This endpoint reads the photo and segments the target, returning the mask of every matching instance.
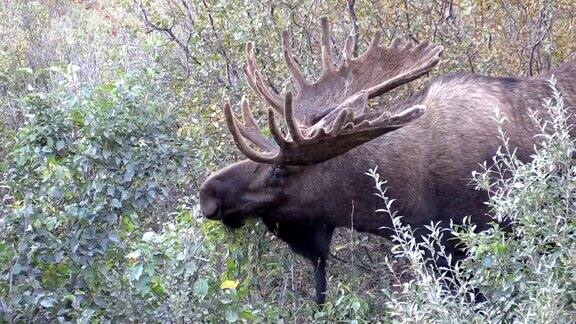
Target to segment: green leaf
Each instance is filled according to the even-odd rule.
[[[257,319],[253,312],[251,310],[245,309],[240,313],[240,318],[241,318],[247,321],[252,322],[256,320]]]
[[[162,295],[165,293],[165,289],[161,281],[157,278],[155,278],[150,284],[151,289],[154,294],[158,295]]]
[[[146,242],[150,242],[151,241],[156,237],[156,233],[152,231],[147,231],[149,232],[144,233],[142,237],[142,241]]]
[[[133,269],[130,275],[131,280],[134,281],[138,281],[140,278],[142,274],[143,270],[143,265],[142,263],[138,263]]]
[[[225,317],[228,322],[233,323],[237,321],[239,317],[237,312],[235,310],[229,309],[225,312]]]
[[[121,202],[117,199],[115,198],[111,201],[111,205],[116,208],[121,208],[122,206]]]
[[[505,243],[504,243],[498,242],[500,243],[495,244],[494,248],[494,252],[497,254],[504,254],[506,253],[508,249]]]
[[[55,299],[52,297],[46,297],[41,300],[40,305],[47,308],[53,307],[54,303],[55,303]]]
[[[352,304],[352,308],[355,313],[357,313],[360,308],[361,305],[359,301],[354,301]]]
[[[208,285],[208,279],[206,278],[201,278],[196,281],[193,286],[193,291],[195,296],[202,298],[207,294],[209,286]]]

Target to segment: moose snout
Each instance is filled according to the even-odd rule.
[[[205,218],[212,220],[223,220],[233,218],[239,215],[242,206],[241,202],[244,201],[243,197],[248,187],[247,182],[250,182],[248,171],[254,169],[252,162],[242,161],[220,170],[210,175],[201,186],[199,191],[200,211]]]
[[[209,219],[218,220],[220,217],[219,209],[220,205],[220,201],[219,196],[215,190],[205,183],[205,184],[201,186],[200,191],[200,210],[203,216]]]

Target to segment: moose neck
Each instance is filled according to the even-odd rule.
[[[394,136],[384,135],[380,138],[365,144],[331,160],[310,167],[309,173],[314,177],[314,181],[307,182],[307,186],[300,189],[306,192],[309,198],[302,201],[300,205],[282,204],[278,210],[262,215],[265,219],[291,220],[305,224],[325,223],[326,226],[353,228],[358,231],[386,235],[384,228],[391,227],[391,220],[389,215],[375,211],[383,207],[384,202],[376,195],[375,182],[366,172],[376,167],[381,179],[396,184],[409,180],[409,157],[402,153],[402,149],[398,145],[390,142],[400,140]],[[398,201],[393,205],[402,211],[411,208],[403,202],[408,201],[411,194],[409,189],[399,190],[402,186],[390,187],[388,193]]]
[[[337,195],[333,198],[337,205],[333,210],[341,214],[333,219],[338,222],[335,226],[353,228],[359,231],[384,235],[384,229],[392,226],[390,215],[375,211],[384,207],[384,201],[376,195],[375,181],[367,174],[370,169],[376,168],[381,180],[386,181],[387,196],[396,199],[394,206],[395,210],[403,211],[411,208],[405,204],[413,200],[409,197],[414,193],[408,187],[414,185],[410,176],[410,157],[405,154],[397,142],[402,139],[388,134],[363,145],[333,160],[333,169],[342,170],[336,180]]]

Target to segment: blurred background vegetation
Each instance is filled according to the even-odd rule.
[[[335,44],[342,44],[346,35],[356,35],[356,51],[362,53],[375,30],[382,30],[385,45],[397,36],[417,42],[427,39],[445,47],[443,59],[431,75],[380,99],[382,104],[410,94],[432,77],[453,72],[531,76],[576,57],[576,3],[571,0],[465,0],[341,1],[88,0],[0,0],[0,318],[0,322],[43,321],[135,321],[312,321],[389,321],[393,314],[398,321],[431,320],[435,317],[401,317],[390,308],[391,295],[400,290],[402,263],[389,269],[389,243],[380,238],[344,230],[337,233],[329,268],[329,304],[321,310],[312,304],[312,268],[266,232],[258,221],[235,232],[198,218],[196,188],[210,172],[241,158],[227,133],[219,102],[224,94],[236,101],[250,91],[241,73],[245,43],[255,41],[259,63],[277,91],[292,86],[281,56],[280,31],[290,29],[295,55],[307,76],[317,76],[320,68],[318,17],[327,15],[332,23]],[[574,280],[570,281],[568,294],[574,301]]]

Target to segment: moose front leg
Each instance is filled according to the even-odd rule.
[[[270,231],[282,240],[286,242],[294,252],[303,256],[310,261],[314,267],[315,273],[315,282],[316,296],[315,300],[317,304],[324,304],[326,299],[327,283],[326,274],[327,258],[329,254],[331,241],[334,229],[331,225],[294,221],[280,220],[270,217],[263,217],[263,221]]]
[[[332,236],[334,228],[330,227],[318,227],[312,229],[305,237],[300,236],[300,243],[305,243],[295,246],[288,242],[292,249],[296,252],[304,256],[311,261],[314,267],[315,279],[315,288],[316,292],[315,302],[319,305],[324,304],[326,300],[327,286],[327,276],[326,272],[327,260],[329,254]]]
[[[315,287],[316,293],[315,302],[319,305],[324,304],[326,300],[327,284],[327,280],[326,267],[327,257],[323,256],[318,258],[316,263],[315,272]]]

